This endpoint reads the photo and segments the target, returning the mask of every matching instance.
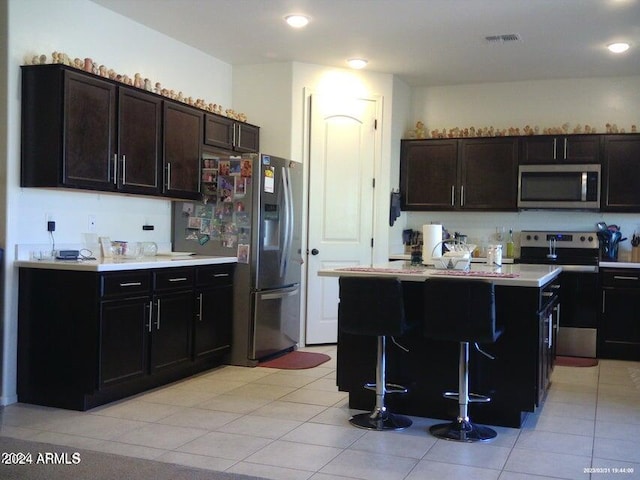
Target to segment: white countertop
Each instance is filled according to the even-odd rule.
[[[640,263],[634,262],[611,262],[601,261],[599,263],[599,267],[606,268],[614,268],[635,269],[640,269]]]
[[[389,260],[400,260],[411,261],[411,255],[403,253],[394,253],[389,255]],[[472,257],[471,260],[472,263],[486,263],[488,260],[484,257]],[[510,257],[504,257],[503,255],[502,262],[504,264],[511,264],[515,263],[515,259]]]
[[[13,265],[23,268],[29,268],[82,271],[101,272],[163,268],[169,268],[208,265],[230,263],[237,263],[237,257],[193,255],[177,256],[159,256],[152,257],[146,257],[116,261],[111,258],[99,258],[96,260],[79,260],[75,261],[57,260],[18,260]]]
[[[403,281],[423,281],[429,278],[458,278],[492,280],[496,285],[528,287],[541,287],[560,274],[562,267],[551,265],[533,265],[517,264],[503,265],[501,269],[479,264],[472,264],[468,273],[454,270],[442,270],[422,265],[412,266],[407,262],[395,261],[369,267],[359,267],[359,266],[320,270],[317,275],[326,277],[353,276],[385,276],[396,277]]]

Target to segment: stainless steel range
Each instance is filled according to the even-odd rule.
[[[531,264],[554,264],[564,267],[560,279],[560,312],[556,354],[560,355],[586,357],[596,357],[596,349],[598,309],[598,281],[599,241],[595,232],[569,231],[521,231],[521,242],[520,263]]]

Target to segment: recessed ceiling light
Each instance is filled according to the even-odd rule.
[[[628,43],[624,43],[620,42],[622,43],[613,43],[608,45],[607,48],[613,53],[622,53],[626,51],[631,47]]]
[[[301,14],[291,14],[284,17],[286,21],[291,27],[296,28],[301,28],[305,26],[309,23],[310,19],[309,17]]]
[[[356,69],[360,69],[364,68],[367,64],[369,62],[365,59],[359,58],[352,58],[347,61],[348,64],[351,68]]]

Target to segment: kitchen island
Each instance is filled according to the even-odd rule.
[[[56,260],[18,260],[19,274],[18,363],[18,401],[78,410],[84,410],[186,377],[220,364],[232,347],[233,273],[237,259],[233,257],[211,257],[195,255],[167,255],[126,260],[105,259],[76,261]]]
[[[431,311],[435,314],[447,305],[424,306],[422,284],[430,278],[474,278],[493,281],[496,286],[496,307],[497,321],[504,329],[504,333],[495,344],[480,346],[497,358],[490,360],[470,347],[470,388],[472,392],[491,396],[491,403],[470,405],[470,416],[477,423],[520,428],[527,412],[533,412],[542,405],[553,365],[557,319],[556,305],[559,288],[558,278],[561,267],[541,265],[511,265],[496,269],[486,265],[472,265],[470,271],[438,270],[421,266],[410,266],[404,262],[392,262],[374,267],[349,267],[321,270],[318,275],[332,277],[349,275],[384,276],[398,277],[403,283],[406,317],[412,328],[396,341],[410,351],[406,352],[389,342],[387,349],[387,381],[407,386],[409,393],[402,395],[388,395],[387,402],[390,411],[403,414],[449,420],[456,417],[458,409],[457,402],[442,398],[443,391],[457,390],[459,346],[457,342],[439,341],[423,338],[422,327]],[[338,332],[337,384],[340,390],[349,392],[349,406],[355,409],[370,410],[375,401],[374,393],[362,387],[375,378],[376,337],[357,336]]]

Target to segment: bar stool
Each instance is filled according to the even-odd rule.
[[[403,295],[401,282],[396,278],[366,277],[347,277],[339,277],[340,297],[338,321],[340,331],[354,335],[377,336],[376,384],[366,384],[365,388],[376,391],[376,404],[371,412],[354,415],[349,421],[353,426],[371,430],[401,430],[410,426],[413,422],[407,417],[389,412],[385,405],[385,397],[387,393],[406,393],[407,389],[403,386],[386,382],[386,337],[403,335],[407,328],[405,317]]]
[[[439,438],[464,442],[487,441],[496,437],[497,433],[493,429],[475,424],[469,420],[468,411],[469,403],[491,401],[490,397],[469,393],[469,343],[473,342],[476,350],[491,359],[495,358],[479,348],[478,343],[494,343],[502,333],[501,329],[496,328],[495,299],[494,283],[480,280],[450,279],[428,279],[425,283],[425,313],[424,326],[424,334],[427,338],[459,342],[458,392],[444,392],[443,397],[458,400],[460,412],[454,422],[434,425],[430,429],[431,434]]]

